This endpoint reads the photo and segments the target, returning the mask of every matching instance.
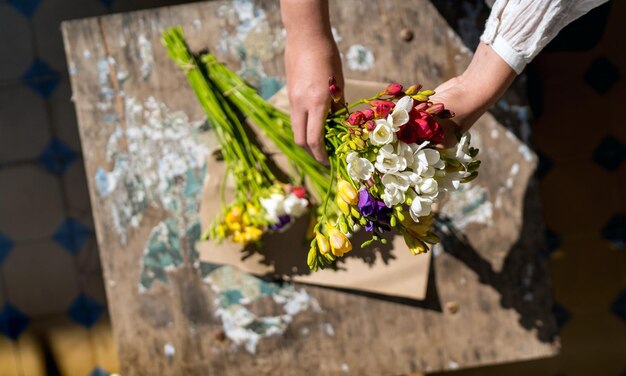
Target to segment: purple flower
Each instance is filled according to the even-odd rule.
[[[371,232],[375,229],[381,229],[390,230],[390,221],[391,209],[386,206],[383,201],[376,200],[372,194],[364,187],[359,192],[358,208],[360,213],[368,220],[365,226],[364,225],[366,231]]]
[[[363,216],[368,217],[374,216],[377,210],[377,203],[375,199],[368,190],[368,189],[364,187],[359,190],[358,207],[359,211]]]
[[[283,215],[278,218],[278,222],[269,226],[270,229],[274,231],[278,231],[282,229],[291,222],[291,217],[288,215]]]

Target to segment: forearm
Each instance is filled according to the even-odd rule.
[[[328,0],[280,0],[281,15],[287,34],[287,38],[294,41],[300,41],[308,44],[311,40],[332,38],[329,16],[329,11]]]
[[[476,51],[470,64],[466,70],[459,78],[462,84],[467,89],[468,100],[472,102],[467,104],[477,110],[462,122],[473,124],[481,114],[487,111],[492,105],[496,103],[513,82],[516,76],[516,72],[489,46],[481,42]]]

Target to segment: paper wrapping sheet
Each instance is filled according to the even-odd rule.
[[[264,248],[243,250],[240,245],[228,242],[217,245],[210,241],[199,243],[202,262],[233,265],[247,272],[258,275],[278,275],[300,282],[339,288],[421,300],[425,298],[431,254],[413,256],[398,234],[386,245],[379,244],[361,250],[359,246],[366,238],[366,234],[356,234],[353,240],[353,250],[338,262],[339,270],[324,270],[313,273],[309,271],[306,262],[309,245],[303,238],[310,218],[301,218],[284,232],[264,237]],[[204,186],[201,214],[203,229],[208,226],[220,209],[220,185],[224,175],[224,164],[212,158],[208,163],[207,176]],[[372,96],[383,89],[387,84],[381,83],[347,80],[344,91],[348,102]],[[277,152],[276,148],[263,137],[260,141],[279,166],[285,170],[289,170],[289,164],[285,157]],[[286,90],[282,89],[269,101],[288,112],[289,108]]]

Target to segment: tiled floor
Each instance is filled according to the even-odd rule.
[[[614,1],[572,27],[549,47],[547,52],[541,54],[530,67],[540,85],[528,93],[541,104],[535,107],[536,119],[533,129],[533,142],[543,159],[540,184],[548,233],[552,284],[556,302],[555,313],[561,326],[562,352],[555,358],[454,372],[450,375],[582,375],[626,375],[626,89],[626,51],[619,47],[626,32],[626,3]],[[594,41],[580,33],[605,29]],[[590,47],[581,52],[581,44]]]
[[[0,2],[0,81],[0,331],[0,375],[34,375],[51,374],[100,376],[119,369],[106,311],[106,302],[97,252],[75,118],[72,106],[59,25],[61,20],[177,3],[185,0],[5,0]],[[530,94],[535,112],[534,143],[542,159],[539,174],[547,224],[553,288],[558,305],[554,309],[562,328],[563,353],[555,358],[455,372],[459,375],[625,375],[626,371],[626,202],[623,191],[626,186],[626,52],[618,47],[626,31],[626,2],[613,1],[571,27],[541,55],[529,69]],[[479,34],[471,22],[481,23],[481,0],[466,0],[463,7],[455,7],[456,27],[471,45]],[[437,4],[450,4],[452,0],[433,0]]]

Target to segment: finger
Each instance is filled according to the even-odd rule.
[[[328,164],[328,159],[324,139],[324,124],[327,114],[327,109],[322,106],[317,106],[316,108],[309,110],[307,119],[306,132],[306,142],[314,157],[321,163]]]
[[[307,138],[306,127],[307,117],[307,113],[305,110],[295,109],[290,112],[291,126],[293,131],[295,143],[301,147],[305,148],[308,152]]]

